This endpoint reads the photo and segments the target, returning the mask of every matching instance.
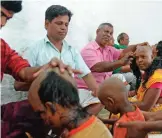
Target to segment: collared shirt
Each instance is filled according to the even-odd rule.
[[[78,76],[81,77],[82,77],[91,72],[85,63],[80,53],[74,48],[69,45],[68,44],[66,41],[63,41],[62,49],[61,52],[51,43],[47,36],[46,37],[42,39],[35,43],[25,51],[24,56],[29,62],[31,66],[39,66],[43,65],[47,63],[53,58],[55,57],[63,61],[64,64],[70,65],[73,69],[77,69],[83,72],[83,74]]]
[[[91,42],[85,46],[81,52],[81,54],[85,62],[90,69],[97,63],[105,61],[112,62],[116,60],[118,60],[119,57],[121,53],[121,50],[118,50],[111,46],[107,46],[103,48],[102,48],[97,44],[98,43],[94,41],[92,42]],[[92,72],[92,73],[96,80],[98,84],[99,84],[105,80],[105,79],[110,77],[112,74],[112,72],[104,72],[100,73],[96,72]],[[86,84],[81,80],[82,79],[77,78],[77,83],[79,88],[87,88]]]
[[[0,40],[1,42],[1,80],[3,79],[3,75],[4,73],[12,75],[16,80],[19,80],[20,79],[18,75],[19,71],[24,68],[27,67],[29,67],[30,66],[27,60],[24,59],[20,56],[18,54],[15,50],[12,50],[6,42],[2,39]]]
[[[78,127],[74,129],[72,129],[69,133],[69,138],[112,138],[112,136],[109,130],[97,117],[93,116],[91,117],[85,122]]]
[[[121,44],[117,45],[119,44],[114,44],[114,47],[117,49],[126,49],[128,47],[125,45],[119,45]],[[121,67],[118,68],[113,71],[113,74],[118,73],[120,73],[121,69]]]
[[[114,44],[114,47],[117,49],[126,49],[128,47],[126,45],[122,45],[118,44],[120,45]]]

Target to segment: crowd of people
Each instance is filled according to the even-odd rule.
[[[146,138],[149,132],[156,131],[162,132],[162,40],[153,46],[150,46],[148,42],[144,42],[132,45],[129,45],[129,37],[127,33],[122,33],[116,38],[119,44],[115,44],[113,35],[114,29],[112,23],[101,23],[96,30],[96,37],[94,41],[88,43],[80,52],[74,47],[64,40],[68,32],[68,27],[72,17],[72,12],[65,7],[60,5],[52,5],[45,11],[45,28],[47,32],[44,37],[31,45],[24,53],[23,58],[14,50],[10,48],[8,44],[1,38],[1,81],[4,74],[9,74],[14,77],[15,81],[14,86],[15,90],[27,91],[29,99],[15,102],[10,102],[1,106],[1,134],[2,138],[52,138],[56,137],[65,138],[101,138]],[[1,1],[1,28],[5,26],[6,22],[15,14],[22,10],[22,1],[16,1]],[[100,118],[99,116],[103,110],[108,114],[106,119]],[[109,130],[106,124],[113,124],[113,131]],[[112,119],[112,115],[118,115]]]

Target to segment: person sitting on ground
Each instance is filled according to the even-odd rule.
[[[117,127],[126,128],[128,129],[128,131],[127,135],[134,138],[142,138],[146,136],[149,132],[154,131],[162,131],[162,111],[157,111],[159,112],[143,112],[143,114],[145,118],[148,121],[146,122],[137,121],[127,122],[116,124],[119,126]],[[134,132],[136,133],[132,133],[132,129]]]
[[[48,72],[42,73],[32,84],[29,91],[30,95],[34,93],[38,93],[38,95],[41,101],[44,106],[44,110],[39,111],[39,113],[41,113],[44,120],[49,125],[54,128],[58,128],[61,132],[65,129],[69,130],[68,131],[68,137],[71,138],[92,138],[90,137],[97,138],[101,137],[104,138],[112,138],[112,137],[109,131],[103,123],[98,119],[94,116],[89,114],[86,110],[82,108],[79,102],[79,98],[78,93],[74,79],[71,76],[67,75],[60,75],[55,72],[55,71],[51,70]],[[29,100],[33,108],[34,110],[36,106],[34,102],[34,99],[29,98]]]
[[[99,88],[98,95],[98,97],[103,105],[104,105],[106,109],[115,114],[121,113],[121,117],[117,122],[117,123],[122,122],[126,122],[138,120],[139,121],[145,121],[144,117],[142,113],[137,106],[132,105],[128,100],[128,92],[125,86],[122,81],[116,78],[110,78],[101,83],[101,84]],[[114,132],[114,138],[125,138],[125,137],[127,133],[127,129],[125,128],[118,128],[115,123]]]
[[[133,71],[137,78],[137,95],[129,100],[131,101],[138,106],[141,110],[154,112],[155,111],[162,110],[162,67],[162,54],[161,50],[162,46],[162,43],[158,43],[157,47],[157,51],[158,51],[157,57],[154,58],[153,55],[151,47],[148,46],[138,47],[135,53],[135,61],[133,65],[132,63],[132,67]],[[144,74],[142,75],[140,70],[144,71]]]

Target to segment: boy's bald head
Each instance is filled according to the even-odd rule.
[[[58,67],[52,69],[48,69],[48,70],[41,73],[40,74],[33,82],[31,85],[31,86],[28,93],[28,98],[29,102],[32,106],[35,111],[37,110],[41,110],[40,111],[44,110],[44,106],[42,104],[38,95],[38,93],[40,86],[41,82],[46,78],[48,73],[51,72],[55,72],[59,75],[64,79],[70,82],[71,84],[72,82],[72,85],[76,87],[76,83],[73,77],[69,75],[68,71],[65,70],[64,73],[61,73]]]
[[[126,93],[127,91],[126,87],[123,82],[119,79],[115,77],[111,77],[113,78],[110,78],[104,81],[100,86],[98,94],[99,98],[101,95],[101,97],[110,96],[115,96],[120,94],[118,93]]]
[[[123,82],[120,79],[113,77],[111,78],[110,78],[106,80],[100,85],[98,93],[98,97],[102,103],[103,104],[105,105],[106,109],[107,109],[112,112],[114,113],[118,113],[118,109],[120,104],[123,103],[127,102],[128,101],[127,96],[127,91],[126,87]]]

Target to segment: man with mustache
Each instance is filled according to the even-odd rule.
[[[84,60],[90,69],[98,84],[99,84],[105,80],[107,78],[111,77],[112,75],[112,71],[116,69],[129,63],[129,61],[130,55],[125,53],[127,53],[132,52],[136,50],[136,46],[138,45],[134,45],[130,46],[122,51],[123,50],[119,50],[113,47],[108,45],[109,41],[113,38],[113,34],[114,28],[113,30],[113,25],[109,23],[104,23],[100,24],[96,32],[96,40],[89,43],[85,46],[81,52],[81,54]],[[90,92],[90,91],[87,90],[87,86],[86,85],[81,79],[77,79],[77,83],[79,88],[81,89],[79,92],[79,94],[82,106],[89,108],[94,108],[94,106],[100,105],[100,102],[97,97],[92,96]],[[121,74],[115,74],[115,78],[116,77],[120,79],[125,83],[127,83],[123,75]],[[146,43],[142,43],[139,45],[143,45]]]
[[[54,56],[58,58],[68,65],[75,69],[78,69],[84,73],[78,76],[79,78],[84,80],[84,81],[88,87],[88,89],[94,92],[97,91],[97,84],[89,69],[85,63],[80,53],[75,48],[70,45],[64,40],[67,34],[68,30],[68,28],[72,15],[71,11],[66,8],[66,7],[59,5],[52,5],[46,10],[45,15],[45,28],[47,31],[47,35],[42,39],[33,44],[24,54],[24,58],[26,58],[32,66],[39,66],[46,63],[47,62]],[[15,86],[16,90],[28,90],[30,84],[26,84],[21,82],[15,82]]]

